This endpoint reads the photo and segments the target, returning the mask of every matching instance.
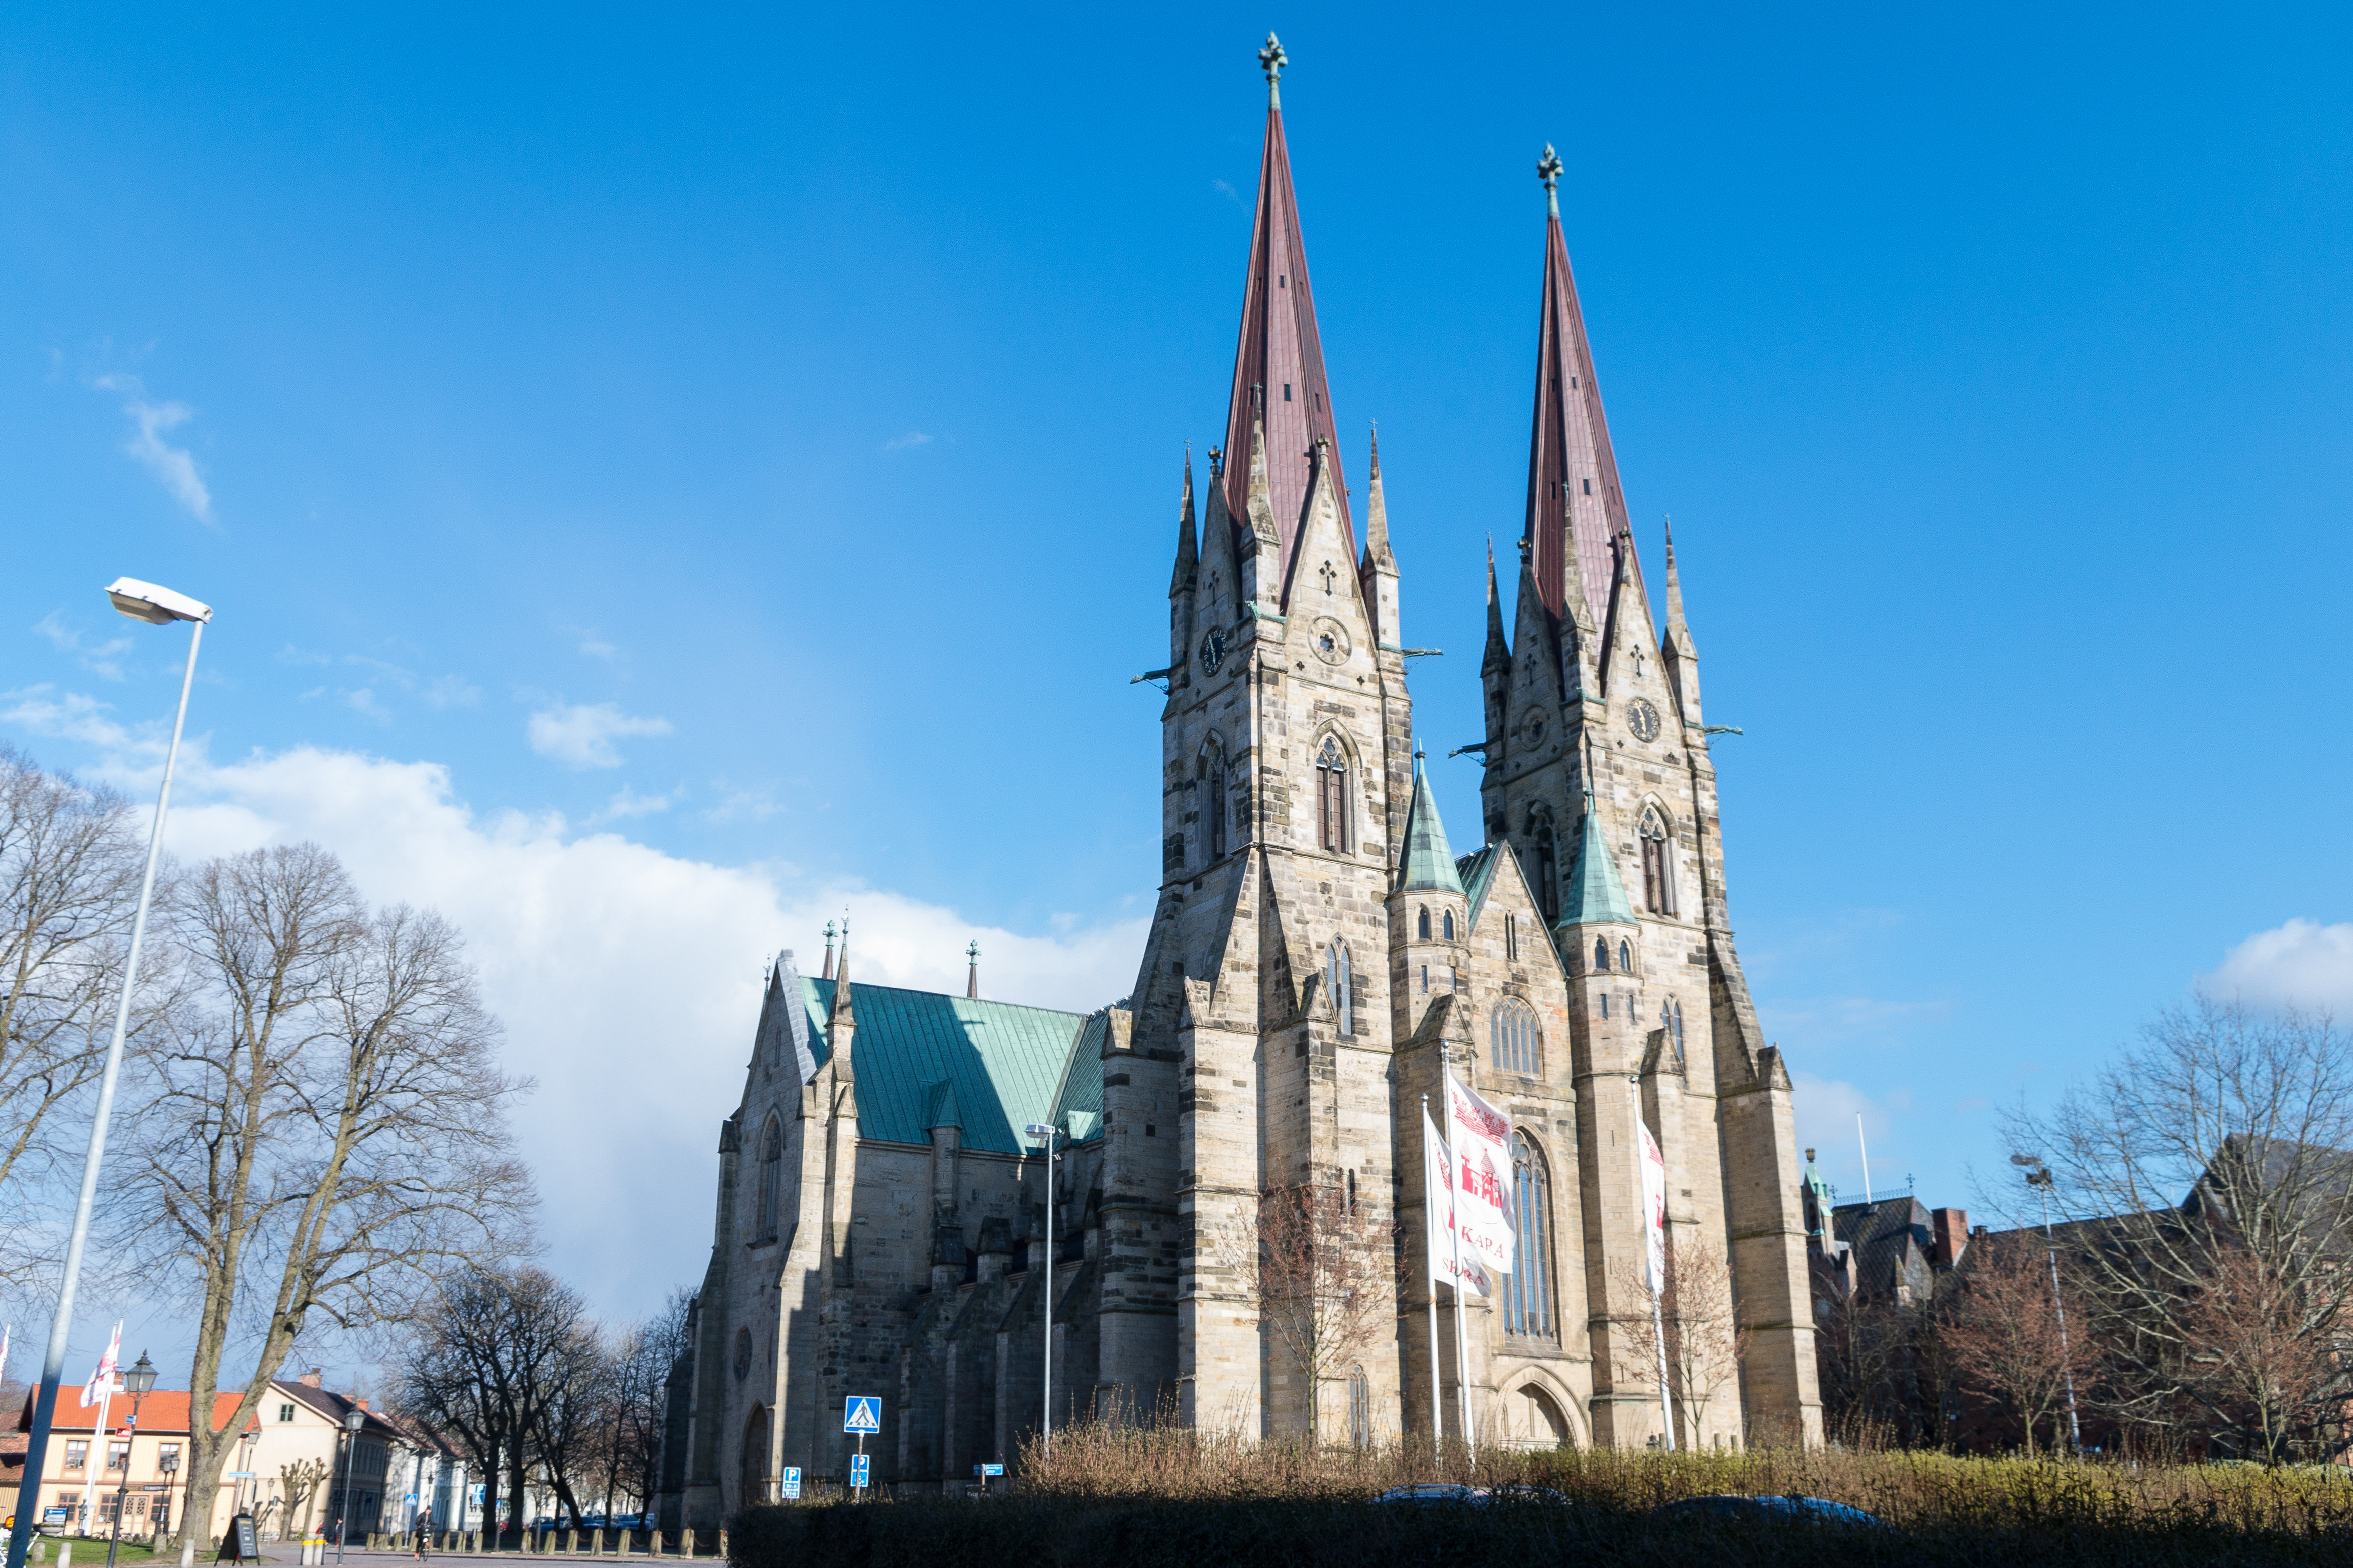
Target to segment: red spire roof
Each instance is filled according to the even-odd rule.
[[[1225,444],[1227,510],[1237,521],[1246,519],[1254,389],[1263,389],[1271,503],[1282,542],[1279,580],[1287,584],[1310,479],[1313,449],[1319,437],[1331,441],[1335,432],[1288,158],[1276,79],[1286,59],[1271,33],[1260,57],[1270,84],[1269,110],[1245,299]],[[1348,561],[1356,559],[1356,544],[1336,440],[1333,440],[1329,459]]]
[[[1556,186],[1562,164],[1549,144],[1538,167],[1548,193],[1546,249],[1525,532],[1533,542],[1535,574],[1542,600],[1555,618],[1565,613],[1565,531],[1575,533],[1574,561],[1582,573],[1586,599],[1598,619],[1609,616],[1615,570],[1611,541],[1626,532],[1631,584],[1639,589],[1643,579],[1632,548],[1624,502],[1562,230]],[[1562,528],[1565,500],[1571,528]]]

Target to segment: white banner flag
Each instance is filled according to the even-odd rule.
[[[1430,1276],[1432,1280],[1485,1296],[1492,1294],[1490,1281],[1473,1252],[1464,1247],[1458,1275],[1452,1226],[1454,1222],[1451,1163],[1433,1121],[1425,1113],[1425,1178]]]
[[[1646,1245],[1646,1281],[1654,1296],[1662,1294],[1666,1281],[1665,1228],[1666,1177],[1662,1153],[1649,1129],[1638,1113],[1635,1119],[1638,1134],[1642,1209]]]
[[[93,1374],[82,1388],[79,1402],[83,1406],[98,1404],[118,1389],[116,1375],[122,1323],[118,1321],[109,1345]]]
[[[1455,1213],[1467,1254],[1474,1250],[1482,1267],[1492,1273],[1510,1273],[1513,1268],[1514,1230],[1511,1210],[1510,1122],[1505,1116],[1458,1081],[1449,1070],[1446,1079],[1451,1145],[1456,1159],[1451,1185],[1456,1199]]]

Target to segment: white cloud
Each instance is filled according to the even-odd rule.
[[[114,721],[102,717],[110,706],[79,693],[57,694],[53,685],[46,683],[0,693],[0,722],[15,725],[37,734],[74,740],[119,752],[132,743],[130,732]]]
[[[65,626],[63,611],[53,611],[34,627],[60,651],[73,655],[82,667],[103,679],[119,681],[124,679],[121,659],[132,647],[132,639],[126,637],[98,643],[86,640],[80,632]]]
[[[94,384],[99,388],[126,395],[123,412],[131,417],[136,429],[122,449],[149,469],[168,491],[199,521],[212,521],[210,495],[190,450],[165,443],[161,435],[192,419],[195,412],[184,403],[149,401],[140,377],[125,374],[110,374],[98,377]]]
[[[631,819],[666,812],[686,794],[683,785],[669,793],[649,796],[637,795],[631,787],[625,785],[610,800],[604,809],[587,819],[584,826],[593,826],[616,821]]]
[[[733,786],[724,778],[714,781],[713,787],[721,793],[718,803],[699,814],[703,820],[716,824],[724,824],[743,820],[765,820],[781,809],[767,792],[744,789]]]
[[[2218,969],[2200,977],[2200,990],[2220,1001],[2241,1000],[2259,1005],[2304,1007],[2353,1015],[2353,922],[2325,925],[2299,917],[2274,929],[2255,933],[2232,948]]]
[[[1904,1192],[1908,1155],[1897,1121],[1912,1110],[1910,1092],[1901,1088],[1874,1096],[1849,1081],[1826,1079],[1803,1072],[1792,1073],[1792,1117],[1799,1146],[1817,1150],[1824,1176],[1837,1186],[1841,1201],[1860,1201],[1863,1195],[1862,1146],[1858,1142],[1858,1116],[1870,1150],[1871,1191],[1880,1197]]]
[[[617,660],[618,657],[618,648],[612,643],[589,636],[582,641],[578,648],[580,655],[610,662]]]
[[[614,702],[574,706],[560,701],[530,716],[526,733],[533,751],[580,769],[617,767],[623,759],[612,744],[614,738],[633,735],[663,735],[672,731],[668,720],[625,715]]]
[[[424,694],[427,703],[438,710],[454,707],[472,707],[480,705],[480,691],[459,676],[446,675],[437,679],[426,687]]]
[[[934,437],[926,433],[911,430],[883,442],[880,450],[891,452],[911,449],[931,443]]]
[[[776,948],[795,945],[812,972],[821,955],[820,927],[847,909],[853,917],[856,971],[861,981],[962,993],[965,942],[981,942],[984,994],[1081,1011],[1124,996],[1132,986],[1146,924],[1139,920],[1046,938],[979,926],[955,910],[846,881],[815,882],[783,866],[729,866],[683,859],[611,833],[573,834],[560,815],[479,816],[455,797],[447,768],[306,747],[215,767],[199,753],[186,763],[167,839],[186,858],[310,837],[339,853],[370,899],[437,907],[465,930],[487,995],[507,1028],[507,1064],[542,1085],[516,1131],[538,1176],[551,1267],[582,1285],[607,1312],[646,1311],[670,1285],[700,1279],[706,1259],[718,1125],[735,1107],[757,1017],[765,966]]]
[[[392,712],[382,704],[372,689],[362,688],[344,692],[344,702],[355,711],[382,724],[389,724],[393,718]]]
[[[1223,179],[1213,179],[1211,187],[1239,207],[1245,205],[1235,186]]]

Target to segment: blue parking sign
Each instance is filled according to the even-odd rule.
[[[797,1500],[801,1494],[801,1470],[799,1467],[784,1467],[782,1470],[782,1497],[787,1500]]]
[[[848,1434],[879,1434],[881,1402],[880,1396],[846,1396],[843,1433]]]
[[[850,1466],[850,1483],[853,1489],[864,1489],[869,1483],[869,1457],[862,1454],[851,1456]]]

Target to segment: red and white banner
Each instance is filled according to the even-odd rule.
[[[1431,1280],[1484,1296],[1491,1295],[1491,1283],[1475,1253],[1466,1246],[1462,1250],[1458,1272],[1454,1240],[1451,1163],[1435,1124],[1425,1112],[1425,1176],[1429,1265]]]
[[[1645,1122],[1640,1117],[1638,1105],[1635,1121],[1639,1136],[1639,1154],[1642,1210],[1646,1246],[1646,1282],[1655,1297],[1662,1293],[1666,1281],[1665,1226],[1666,1177],[1662,1153]]]
[[[82,1387],[79,1403],[84,1406],[100,1403],[120,1388],[116,1375],[122,1323],[118,1321],[108,1347],[91,1377]]]
[[[1491,1273],[1509,1273],[1513,1269],[1514,1229],[1512,1219],[1510,1122],[1504,1115],[1458,1081],[1449,1070],[1446,1076],[1450,1143],[1455,1157],[1451,1185],[1455,1197],[1456,1219],[1467,1254],[1475,1250],[1482,1266]]]

